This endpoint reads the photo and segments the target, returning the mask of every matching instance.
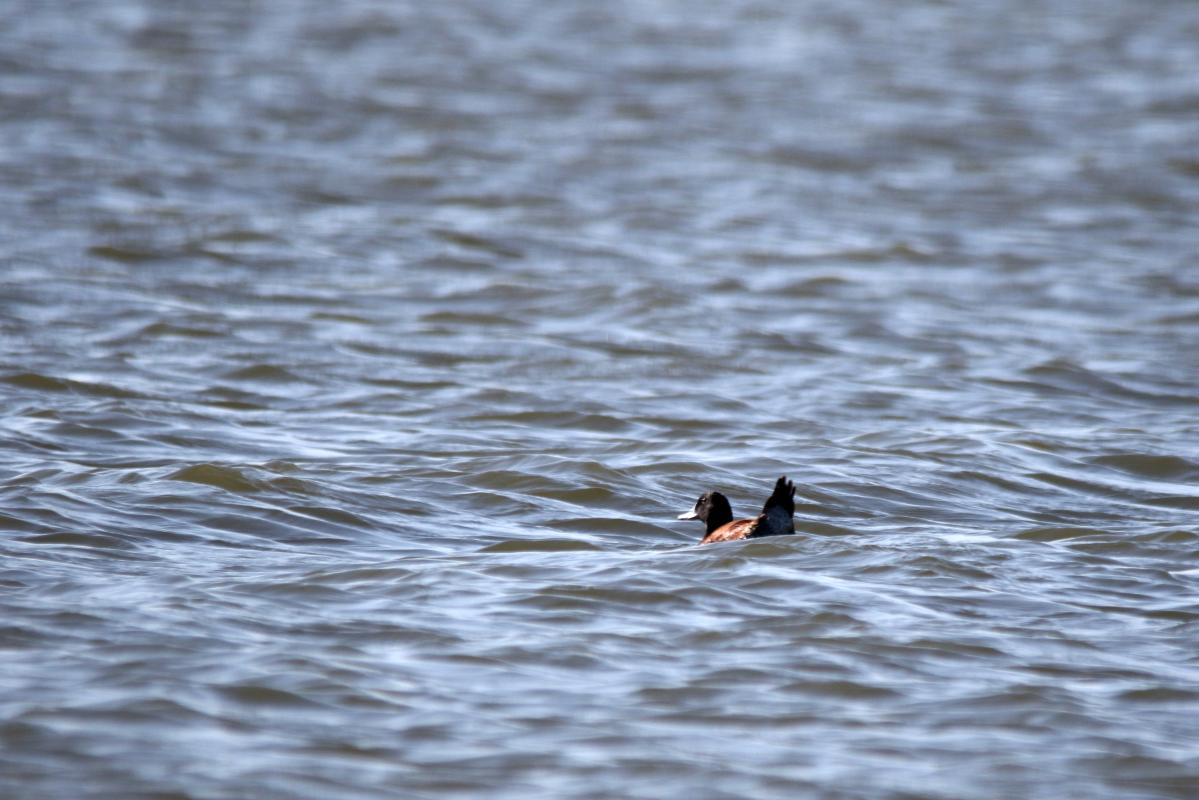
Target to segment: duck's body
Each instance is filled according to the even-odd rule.
[[[731,541],[775,535],[794,534],[793,520],[795,486],[783,476],[777,480],[772,494],[765,503],[761,514],[754,518],[734,520],[729,502],[723,494],[715,491],[707,492],[698,499],[692,511],[679,515],[678,519],[702,519],[706,525],[705,535],[700,544]]]
[[[757,534],[758,520],[747,518],[730,522],[716,529],[706,533],[700,544],[706,544],[716,542],[734,541],[753,537],[757,535],[768,535],[766,534]]]

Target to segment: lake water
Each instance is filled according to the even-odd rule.
[[[1199,795],[1199,16],[1194,2],[1019,0],[631,2],[90,2],[9,0],[0,32],[0,797],[147,800],[278,798],[788,798],[918,800],[1193,798]],[[782,473],[798,483],[797,536],[697,547],[702,526],[673,519],[710,488],[752,516]]]

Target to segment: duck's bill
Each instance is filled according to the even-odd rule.
[[[694,509],[689,511],[682,514],[678,515],[677,520],[689,520],[696,519],[698,515],[695,513]]]

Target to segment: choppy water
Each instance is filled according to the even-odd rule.
[[[0,21],[0,732],[0,795],[17,798],[1191,798],[1199,796],[1199,151],[1199,17],[1193,2],[666,2],[17,2]],[[719,488],[749,515],[783,472],[799,483],[798,536],[698,548],[699,527],[673,520],[704,489]]]

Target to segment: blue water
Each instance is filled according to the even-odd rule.
[[[0,670],[0,796],[25,798],[798,798],[916,800],[1191,798],[1199,795],[1199,272],[1194,221],[1199,210],[1199,16],[1189,2],[773,2],[595,4],[579,2],[17,3],[0,20]],[[674,519],[711,488],[751,517],[782,473],[798,483],[796,536],[698,547],[702,526]]]

